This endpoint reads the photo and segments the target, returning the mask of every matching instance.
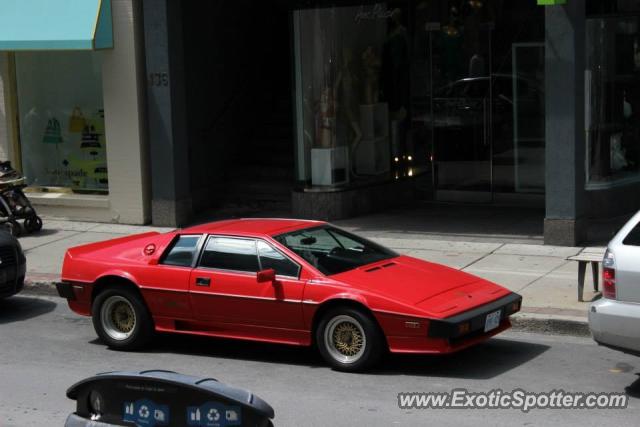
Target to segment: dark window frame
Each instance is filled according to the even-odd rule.
[[[254,275],[258,272],[249,272],[242,270],[234,270],[211,267],[201,265],[201,261],[209,241],[214,238],[226,238],[252,241],[255,245],[259,271],[263,270],[258,247],[258,242],[263,242],[279,253],[289,261],[298,267],[298,271],[297,276],[290,276],[277,274],[277,277],[299,280],[303,270],[303,266],[294,260],[272,243],[262,238],[258,238],[232,235],[208,234],[199,242],[198,253],[195,259],[193,268],[201,269],[211,271],[219,271],[229,273],[248,275]]]
[[[282,275],[276,273],[276,277],[291,278],[299,280],[300,276],[302,272],[302,265],[295,261],[281,250],[279,249],[270,242],[260,238],[256,239],[256,247],[258,255],[258,259],[259,265],[262,272],[263,268],[262,263],[260,259],[260,254],[258,246],[258,242],[262,242],[266,244],[281,255],[290,262],[297,266],[298,270],[296,276]]]
[[[343,247],[342,243],[334,236],[332,232],[336,231],[336,234],[342,234],[347,238],[357,242],[359,240],[377,250],[386,253],[387,257],[383,258],[388,260],[396,258],[400,256],[398,252],[370,240],[366,238],[329,224],[321,225],[298,229],[279,234],[271,237],[279,244],[291,251],[304,260],[305,264],[312,268],[323,276],[328,277],[348,271],[353,270],[351,269],[345,270],[340,272],[330,273],[324,271],[307,260],[302,256],[296,252],[296,250],[286,245],[281,239],[286,239],[287,236],[304,231],[308,231],[310,232],[324,229],[331,238],[338,243],[339,246]],[[379,261],[373,261],[373,262],[361,265],[360,267],[374,263]]]
[[[186,268],[192,269],[196,266],[200,256],[205,239],[205,235],[196,233],[194,234],[177,234],[172,240],[163,253],[158,262],[158,265],[166,266],[169,267]],[[166,264],[165,261],[168,256],[175,247],[179,240],[184,237],[198,237],[198,240],[194,248],[193,257],[190,265],[182,265]]]
[[[626,246],[640,247],[640,222],[638,222],[627,234],[624,238],[622,242],[623,245]]]
[[[260,267],[260,262],[258,252],[256,239],[252,237],[228,235],[212,234],[207,236],[198,256],[197,261],[195,268],[207,270],[212,271],[217,271],[237,274],[241,274],[246,275],[255,276],[259,270],[255,272],[252,272],[244,270],[237,270],[203,266],[201,263],[204,255],[206,251],[207,246],[211,240],[216,238],[231,239],[250,241],[254,243],[253,244],[255,249],[256,258],[259,269]]]

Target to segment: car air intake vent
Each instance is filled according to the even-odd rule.
[[[0,268],[4,268],[16,265],[17,261],[16,260],[16,252],[14,248],[9,246],[0,247]]]
[[[392,262],[390,263],[388,263],[381,266],[376,266],[369,269],[365,270],[365,272],[371,272],[383,269],[383,268],[387,268],[396,265],[396,263]]]

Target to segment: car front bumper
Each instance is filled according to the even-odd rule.
[[[602,298],[592,303],[589,310],[589,326],[594,340],[600,344],[623,351],[634,353],[640,353],[640,304],[634,303],[630,303]]]
[[[0,268],[0,298],[8,297],[16,294],[23,290],[26,271],[26,263],[23,263],[6,268]]]
[[[516,312],[520,310],[522,298],[518,293],[511,293],[510,294],[497,300],[479,307],[448,318],[433,320],[430,322],[428,336],[434,338],[445,338],[453,341],[466,339],[471,335],[480,335],[486,332],[484,329],[487,316],[492,313],[499,312],[500,323]],[[464,329],[460,328],[464,325]]]
[[[442,319],[429,319],[425,332],[401,336],[392,334],[386,336],[390,351],[394,353],[440,354],[453,353],[480,343],[510,328],[510,316],[520,310],[522,298],[519,294],[511,293],[502,298],[456,315]],[[487,316],[500,311],[498,324],[494,324],[494,329],[485,330]],[[415,329],[417,333],[420,329]]]

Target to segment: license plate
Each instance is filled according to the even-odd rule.
[[[501,317],[501,310],[498,310],[498,311],[490,313],[486,316],[484,332],[487,332],[492,330],[498,327],[500,323]]]

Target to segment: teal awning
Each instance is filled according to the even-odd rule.
[[[111,0],[0,0],[0,50],[11,51],[34,50],[87,50],[113,48],[113,40],[111,6]]]

